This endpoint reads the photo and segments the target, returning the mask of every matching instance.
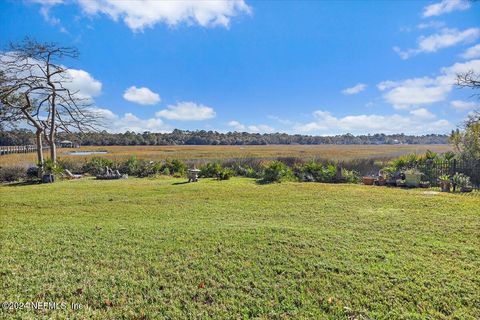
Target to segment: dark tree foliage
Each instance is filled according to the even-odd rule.
[[[236,132],[221,133],[214,131],[189,131],[176,129],[169,133],[156,133],[148,132],[138,133],[132,132],[118,133],[100,132],[78,133],[58,133],[58,140],[70,140],[83,145],[107,146],[114,145],[255,145],[278,144],[298,144],[307,145],[330,144],[396,144],[400,143],[409,144],[443,144],[448,143],[448,135],[432,134],[419,136],[400,134],[384,135],[386,134],[362,135],[356,136],[349,134],[330,136],[290,135],[283,133],[260,134],[256,133]],[[16,145],[33,144],[35,137],[33,132],[24,129],[5,131],[0,130],[0,145]]]

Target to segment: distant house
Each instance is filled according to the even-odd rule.
[[[60,144],[59,142],[61,148],[78,148],[79,146],[79,145],[71,141],[67,140],[62,140],[64,141],[60,141]]]

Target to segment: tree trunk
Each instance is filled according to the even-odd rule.
[[[40,178],[43,173],[43,167],[44,163],[43,154],[42,135],[42,130],[38,129],[36,131],[36,135],[37,153],[37,157],[39,170],[38,173],[38,174]]]
[[[55,142],[55,137],[52,135],[50,135],[50,142],[49,140],[50,148],[50,157],[53,163],[56,163],[57,161],[57,154]]]
[[[55,102],[56,98],[56,94],[55,92],[52,96],[51,103],[51,115],[52,113],[51,120],[49,136],[50,154],[50,155],[52,162],[55,163],[57,162],[57,154],[55,142],[56,126],[56,116],[55,118],[56,110],[56,106]],[[53,86],[52,84],[52,88],[54,88]]]

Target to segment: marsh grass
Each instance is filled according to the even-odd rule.
[[[355,159],[391,159],[401,155],[411,153],[424,154],[428,149],[440,153],[452,150],[450,145],[277,145],[255,146],[240,146],[228,145],[226,146],[84,146],[78,149],[59,148],[59,157],[67,161],[84,162],[93,157],[101,157],[116,161],[124,161],[133,156],[139,159],[154,160],[176,159],[203,162],[218,160],[250,158],[266,159],[289,158],[300,158],[309,160],[320,159],[339,161],[349,161]],[[36,164],[36,157],[34,153],[27,154],[15,154],[0,156],[0,166],[31,166]],[[99,151],[107,151],[107,154],[85,156],[71,155],[67,154],[72,151]]]

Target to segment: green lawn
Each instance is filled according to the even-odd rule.
[[[181,184],[184,180],[159,178],[110,181],[81,180],[60,182],[52,185],[0,186],[0,301],[37,301],[78,303],[84,306],[79,310],[35,311],[30,310],[0,311],[0,318],[62,318],[95,319],[270,318],[355,319],[477,319],[480,315],[480,197],[472,195],[426,194],[424,190],[406,190],[356,185],[297,183],[259,185],[250,179],[238,178],[226,181],[203,180],[197,183]]]

